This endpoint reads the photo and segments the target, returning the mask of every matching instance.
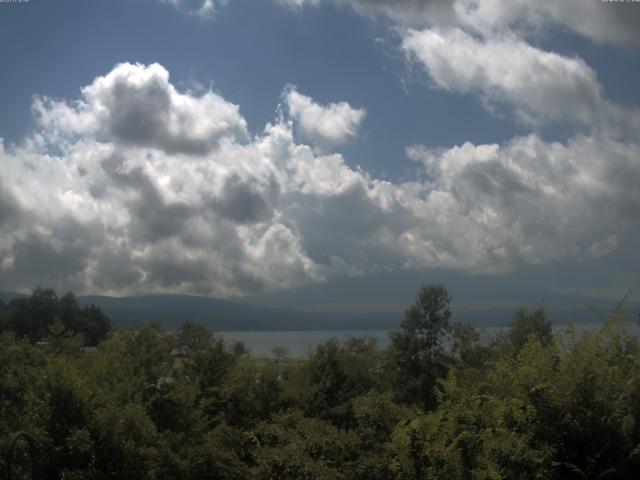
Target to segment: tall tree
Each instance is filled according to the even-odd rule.
[[[451,296],[444,286],[428,284],[421,287],[416,298],[416,302],[407,309],[400,331],[391,333],[395,366],[397,370],[395,377],[396,381],[396,390],[401,400],[412,403],[420,403],[429,410],[435,407],[435,400],[434,387],[437,380],[445,374],[443,340],[450,329],[449,325]]]
[[[552,328],[551,324],[546,318],[545,312],[542,308],[538,308],[530,312],[526,309],[522,308],[517,310],[510,324],[507,336],[518,352],[530,340],[537,340],[543,345],[549,345],[552,340]]]

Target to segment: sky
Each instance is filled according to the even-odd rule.
[[[640,258],[637,245],[640,215],[640,3],[599,1],[389,0],[33,0],[0,6],[0,289],[26,292],[37,285],[92,294],[182,293],[313,308],[369,311],[406,305],[422,282],[444,283],[465,302],[542,302],[554,294],[619,299],[628,288],[640,289]]]

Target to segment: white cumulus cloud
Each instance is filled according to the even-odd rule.
[[[190,292],[227,297],[277,290],[343,275],[361,275],[394,269],[436,267],[476,272],[500,272],[526,265],[595,257],[615,249],[621,239],[637,237],[640,202],[640,146],[636,139],[605,128],[551,143],[532,133],[501,144],[478,145],[470,143],[438,149],[415,145],[407,153],[423,166],[424,178],[394,183],[373,178],[364,171],[350,168],[341,154],[325,153],[295,138],[294,120],[282,117],[267,125],[262,133],[250,139],[237,108],[212,91],[201,94],[176,90],[162,66],[124,64],[93,81],[77,100],[36,100],[35,108],[42,126],[18,145],[0,146],[0,288],[27,288],[40,284],[83,292],[121,293],[142,292]],[[131,132],[123,132],[119,121],[131,126]],[[195,131],[187,126],[201,120]]]
[[[244,139],[248,137],[245,119],[240,115],[238,106],[228,102],[214,92],[208,91],[200,95],[178,92],[170,82],[168,71],[158,63],[147,66],[139,64],[121,63],[106,75],[98,77],[89,85],[82,89],[82,98],[71,104],[45,97],[37,97],[34,103],[34,110],[42,126],[49,131],[65,135],[95,135],[102,140],[109,140],[128,145],[152,147],[172,153],[184,153],[201,154],[216,148],[223,138]]]
[[[587,38],[597,43],[630,45],[640,43],[640,30],[636,27],[640,22],[640,10],[631,2],[608,2],[600,0],[541,0],[537,1],[517,0],[504,1],[500,0],[275,0],[279,3],[291,7],[315,6],[321,3],[332,3],[351,8],[361,14],[371,17],[386,17],[400,27],[425,28],[439,27],[444,28],[458,27],[485,36],[491,36],[496,33],[516,32],[521,36],[536,36],[553,28],[565,29]]]
[[[604,105],[601,86],[594,71],[580,59],[538,49],[512,36],[505,36],[484,40],[475,38],[459,29],[427,29],[423,30],[408,30],[403,37],[402,48],[426,70],[435,85],[452,92],[479,94],[489,107],[504,105],[512,107],[523,122],[530,124],[538,124],[550,121],[575,121],[587,125],[592,124]]]
[[[283,99],[288,109],[289,115],[296,123],[303,138],[320,145],[333,146],[345,143],[357,136],[360,127],[366,116],[366,110],[362,108],[354,108],[346,102],[332,103],[325,105],[318,104],[310,97],[299,93],[295,87],[288,87],[283,94]]]

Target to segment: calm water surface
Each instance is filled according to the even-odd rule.
[[[228,342],[242,341],[250,350],[252,356],[273,356],[272,350],[277,347],[281,347],[286,350],[288,356],[301,357],[306,356],[312,349],[333,337],[343,341],[351,337],[370,337],[376,340],[379,348],[386,348],[390,342],[389,336],[390,330],[332,330],[327,331],[273,331],[217,332]],[[577,324],[573,326],[576,333],[592,331],[602,326],[602,324]],[[488,327],[484,329],[486,335],[493,335],[502,331],[505,327]],[[640,327],[636,323],[631,329],[633,334],[640,337]],[[553,327],[556,333],[560,333],[566,330],[565,326],[558,325]]]

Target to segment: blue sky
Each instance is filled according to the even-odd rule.
[[[373,22],[346,9],[331,5],[303,10],[295,10],[279,7],[272,2],[234,0],[208,21],[193,18],[157,1],[79,3],[67,0],[54,3],[33,1],[29,4],[3,8],[2,23],[3,57],[9,64],[2,75],[3,89],[0,100],[5,107],[0,126],[6,141],[20,141],[33,123],[30,107],[33,94],[69,99],[78,98],[80,88],[121,62],[160,63],[170,72],[173,84],[188,86],[192,81],[211,86],[230,101],[239,104],[252,132],[257,133],[272,119],[283,88],[290,82],[320,102],[347,100],[354,105],[365,105],[369,113],[360,141],[347,146],[348,160],[380,175],[384,173],[395,179],[404,174],[415,174],[413,165],[404,154],[405,145],[418,142],[438,146],[446,146],[466,141],[489,142],[507,139],[520,130],[509,121],[487,116],[475,98],[449,94],[424,87],[424,77],[411,73],[397,47],[397,36],[386,22]],[[441,115],[452,109],[456,114]]]
[[[0,183],[0,289],[24,291],[40,283],[81,292],[113,294],[178,292],[286,303],[316,295],[306,303],[394,305],[410,300],[420,281],[445,281],[465,299],[479,282],[489,287],[493,300],[532,301],[554,292],[617,297],[627,288],[640,287],[635,249],[640,207],[640,90],[640,4],[612,4],[586,0],[499,3],[488,0],[353,0],[105,1],[33,0],[20,4],[0,4],[0,135],[4,142]],[[517,289],[532,292],[526,299]]]

